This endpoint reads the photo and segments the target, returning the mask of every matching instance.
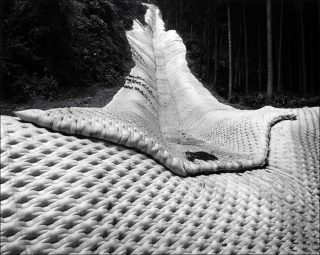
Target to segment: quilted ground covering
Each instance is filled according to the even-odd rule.
[[[127,33],[136,65],[126,79],[126,83],[114,97],[111,103],[102,108],[64,108],[45,111],[37,110],[28,110],[15,113],[23,120],[69,134],[77,134],[102,139],[127,146],[145,153],[175,173],[184,176],[207,172],[232,171],[247,169],[262,166],[266,164],[269,147],[270,131],[274,123],[286,119],[295,119],[295,114],[290,110],[282,110],[270,107],[266,107],[255,111],[238,110],[227,105],[219,103],[190,72],[185,58],[186,48],[181,39],[175,31],[165,31],[159,8],[150,5],[145,17],[147,26],[135,22],[132,30]]]
[[[161,17],[156,7],[151,5],[146,16],[148,28],[136,23],[128,35],[136,61],[136,66],[128,78],[125,86],[105,108],[93,109],[76,108],[52,110],[45,112],[33,110],[17,114],[25,121],[15,117],[1,116],[1,254],[240,254],[318,254],[320,248],[319,235],[319,172],[319,108],[310,108],[279,110],[269,107],[256,111],[241,111],[217,102],[191,75],[178,75],[188,73],[183,59],[186,50],[174,31],[164,32]],[[201,149],[217,156],[217,160],[205,161],[198,159],[191,161],[184,155],[186,151],[195,152]],[[170,60],[176,64],[178,73],[171,69]],[[153,48],[154,55],[149,55],[148,45]],[[188,130],[189,121],[198,118]],[[181,54],[169,49],[171,44]],[[130,114],[124,115],[124,106]],[[194,101],[198,104],[191,104],[191,96]],[[116,115],[111,110],[119,109]],[[180,95],[187,100],[181,102]],[[230,144],[223,145],[230,138]],[[159,121],[155,126],[152,120]]]
[[[298,121],[283,121],[272,127],[268,167],[236,173],[227,173],[181,177],[169,171],[150,158],[133,150],[101,140],[64,134],[35,126],[15,118],[1,116],[1,254],[180,254],[184,253],[201,254],[316,254],[319,250],[319,147],[312,147],[319,136],[319,112],[315,109],[301,109],[296,111]]]

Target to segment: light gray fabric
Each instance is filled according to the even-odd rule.
[[[37,110],[29,110],[17,112],[17,116],[23,120],[69,134],[77,134],[102,139],[130,147],[149,155],[173,172],[183,176],[206,172],[229,171],[237,171],[266,165],[269,148],[270,131],[274,123],[283,120],[296,118],[291,110],[282,110],[269,107],[265,107],[259,110],[238,110],[217,101],[190,72],[185,59],[186,49],[181,39],[175,31],[165,31],[163,22],[158,8],[149,4],[146,18],[147,27],[135,22],[132,30],[127,33],[136,65],[127,78],[126,84],[119,91],[108,105],[102,108],[62,108],[45,111]],[[208,160],[201,158],[196,158],[192,162],[186,153],[203,152],[218,158]]]
[[[181,40],[174,31],[165,32],[157,8],[151,6],[145,18],[150,27],[144,27],[136,22],[128,35],[136,65],[129,78],[126,85],[140,89],[122,88],[111,103],[103,108],[85,108],[53,109],[48,111],[30,110],[17,113],[20,118],[1,116],[1,208],[0,253],[5,255],[14,254],[262,254],[317,254],[320,248],[319,237],[320,228],[319,195],[320,176],[319,147],[319,108],[280,110],[269,107],[255,111],[241,111],[219,103],[190,73],[185,64],[185,49]],[[219,160],[187,162],[185,151],[213,151]],[[258,165],[263,165],[252,170],[243,171]],[[197,176],[180,177],[193,174]],[[215,173],[220,170],[229,172]],[[206,175],[202,172],[214,173]]]
[[[267,167],[238,173],[227,173],[181,177],[172,173],[148,157],[130,149],[97,139],[67,135],[20,121],[16,118],[1,116],[1,123],[1,254],[141,254],[317,254],[320,248],[319,239],[319,173],[319,112],[315,109],[300,109],[293,112],[297,115],[297,121],[280,121],[271,130],[270,150]]]

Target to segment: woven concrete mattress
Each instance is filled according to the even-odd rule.
[[[149,5],[145,18],[147,26],[134,21],[133,29],[127,32],[127,37],[130,44],[135,65],[123,86],[113,98],[111,102],[102,108],[61,108],[44,111],[33,109],[17,112],[16,115],[23,120],[45,127],[68,134],[77,134],[109,141],[135,149],[148,155],[174,173],[184,176],[205,173],[214,173],[224,171],[241,171],[266,165],[269,148],[270,131],[274,123],[288,119],[294,120],[296,116],[291,109],[277,109],[269,106],[258,110],[239,110],[220,102],[193,76],[188,67],[186,59],[186,48],[180,36],[174,30],[166,31],[159,9],[153,5]]]
[[[160,45],[163,38],[170,44],[177,34],[157,29],[162,22],[156,7],[150,5],[146,18],[149,27],[144,27],[136,22],[132,31],[128,32],[128,38],[133,50],[136,64],[125,86],[105,108],[85,108],[55,109],[45,112],[34,110],[19,112],[17,117],[1,116],[1,254],[183,254],[262,254],[317,254],[319,248],[319,108],[309,108],[280,110],[270,107],[256,111],[240,111],[221,104],[211,96],[190,75],[184,65],[174,64],[183,75],[169,75],[172,71],[164,62],[171,61],[176,52],[165,54]],[[199,160],[189,163],[183,154],[187,148],[192,151],[201,148],[218,156],[218,161],[205,161]],[[237,146],[237,133],[254,139],[241,138],[240,145],[233,148],[239,154],[226,150],[222,152],[210,145],[197,144],[200,139],[218,142],[223,149],[223,141],[232,149],[231,139]],[[186,101],[175,104],[175,110],[170,102],[188,97],[190,89],[196,102],[184,117]],[[101,123],[106,120],[110,124],[108,133],[101,132]],[[140,142],[143,136],[136,132],[141,127],[150,137],[144,137],[144,143]],[[198,118],[198,122],[188,129],[188,121]],[[214,119],[209,128],[199,124]],[[179,62],[184,58],[185,48],[182,56],[173,58]],[[132,84],[133,76],[143,82]],[[178,50],[184,49],[178,39]],[[174,122],[177,115],[182,122]],[[180,124],[183,134],[177,129]],[[178,89],[171,90],[176,83]],[[225,122],[223,115],[229,115]],[[247,151],[241,154],[241,148]]]
[[[319,147],[315,150],[308,150],[319,138],[318,109],[302,109],[296,111],[303,121],[282,121],[273,127],[271,136],[269,162],[267,167],[239,173],[228,173],[179,177],[148,157],[133,150],[101,140],[66,135],[35,126],[12,117],[1,116],[1,254],[110,254],[150,254],[189,253],[216,254],[255,253],[316,254],[319,248]]]

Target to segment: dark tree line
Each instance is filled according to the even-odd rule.
[[[189,64],[198,77],[231,101],[246,99],[255,93],[255,101],[290,94],[306,98],[320,94],[320,72],[319,68],[320,56],[320,4],[318,0],[156,0],[150,1],[159,5],[168,29],[176,29],[185,41],[188,51],[187,55]],[[98,82],[110,86],[122,80],[133,65],[130,48],[124,31],[131,28],[133,18],[144,20],[145,9],[139,0],[0,0],[0,97],[22,100],[38,95],[47,96],[70,87],[87,87]],[[287,100],[281,96],[282,101]]]
[[[111,87],[119,79],[128,73],[134,64],[131,55],[131,50],[125,35],[125,31],[131,28],[134,19],[144,20],[145,9],[139,0],[0,0],[1,4],[0,9],[0,79],[1,84],[0,91],[4,98],[15,100],[24,100],[34,96],[47,96],[58,90],[74,87],[89,86],[95,83],[102,83]]]
[[[304,97],[312,97],[320,94],[320,72],[319,68],[320,56],[319,46],[320,26],[320,1],[316,0],[155,0],[154,2],[160,7],[168,29],[175,29],[183,38],[187,45],[189,66],[198,76],[231,101],[236,99],[239,95],[247,95],[260,92],[265,95],[267,102],[279,94],[298,95]]]

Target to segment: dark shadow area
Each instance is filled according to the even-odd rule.
[[[167,30],[175,29],[183,39],[187,49],[187,59],[189,67],[199,80],[208,85],[206,86],[213,94],[217,93],[230,103],[249,107],[255,109],[267,105],[278,107],[287,107],[320,106],[320,75],[319,71],[320,51],[320,2],[316,0],[224,0],[151,0],[160,7]]]
[[[0,68],[0,100],[7,104],[12,104],[18,107],[31,100],[62,101],[68,93],[76,97],[97,87],[108,88],[116,87],[124,84],[124,79],[129,73],[134,64],[129,43],[124,32],[131,29],[134,18],[144,23],[144,16],[146,8],[142,5],[140,0],[41,0],[19,0],[15,1],[3,0],[0,7],[1,11],[0,42],[1,57]],[[3,103],[0,108],[7,108]],[[8,110],[2,109],[1,113]]]

